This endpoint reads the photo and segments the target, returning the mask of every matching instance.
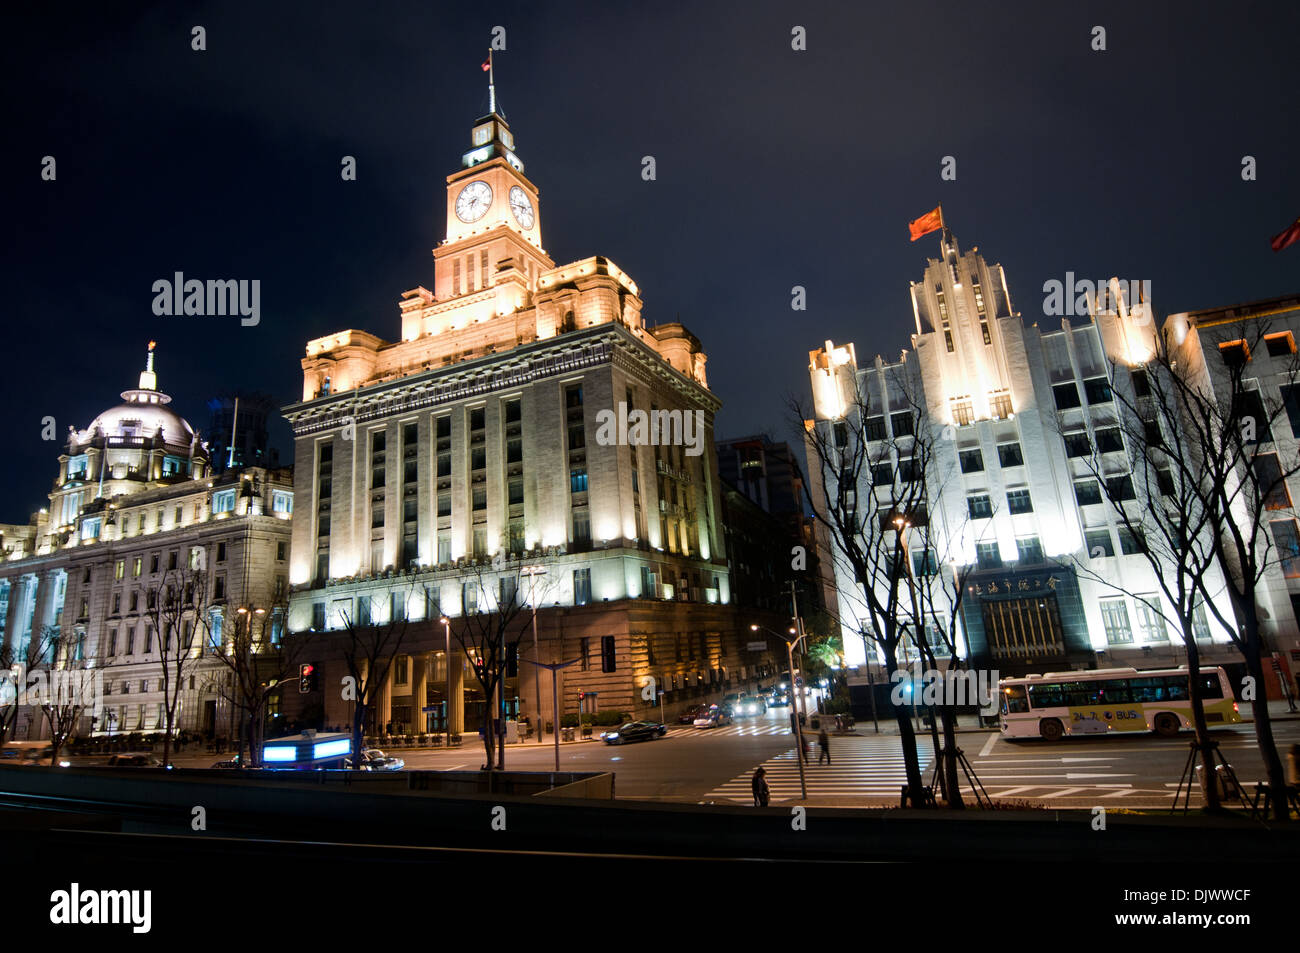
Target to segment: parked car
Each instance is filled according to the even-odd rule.
[[[107,764],[114,767],[162,767],[162,762],[158,759],[149,754],[139,753],[116,754],[109,758]]]
[[[651,740],[666,734],[667,728],[666,724],[642,721],[626,723],[611,731],[602,733],[600,737],[608,744],[621,744],[634,741]]]
[[[360,770],[391,771],[401,770],[405,765],[404,759],[388,756],[381,749],[369,748],[362,751]],[[346,768],[352,768],[352,759],[345,759],[344,764]]]
[[[678,720],[678,724],[693,724],[695,719],[708,711],[708,706],[704,704],[694,704],[685,709]]]
[[[214,769],[229,769],[227,770],[239,769],[243,767],[238,755],[232,758],[214,763],[211,767]]]
[[[723,726],[732,724],[732,717],[729,711],[720,705],[711,707],[707,712],[696,718],[693,723],[695,728],[709,728]]]

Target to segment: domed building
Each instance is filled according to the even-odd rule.
[[[84,430],[69,428],[67,452],[59,457],[60,469],[51,496],[49,532],[53,546],[66,545],[76,536],[83,540],[98,538],[104,525],[95,515],[77,525],[83,514],[100,514],[120,497],[186,480],[203,479],[210,472],[208,452],[197,431],[183,418],[168,406],[173,398],[158,390],[154,368],[155,342],[150,341],[145,370],[140,375],[137,388],[121,392],[122,403],[99,414]]]
[[[158,389],[152,341],[137,387],[121,393],[121,403],[101,412],[85,429],[70,428],[47,509],[33,516],[26,526],[0,526],[0,658],[33,672],[73,672],[97,686],[95,701],[80,712],[77,735],[151,735],[166,730],[229,738],[238,728],[230,713],[236,694],[228,665],[219,656],[237,630],[271,648],[278,643],[285,619],[293,490],[291,470],[243,466],[213,474],[209,452],[197,431],[171,407],[172,398]],[[34,704],[18,704],[5,713],[10,738],[50,738],[49,716]],[[176,591],[187,594],[179,611],[163,611]],[[0,702],[11,700],[12,681],[0,685]],[[178,661],[176,645],[191,646]],[[158,650],[165,640],[171,656]]]

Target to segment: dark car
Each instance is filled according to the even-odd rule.
[[[686,708],[678,719],[678,724],[693,724],[696,718],[708,711],[708,706],[704,704],[695,704]]]
[[[651,740],[666,734],[667,726],[663,724],[643,721],[626,723],[611,731],[602,733],[601,738],[608,744],[621,744],[634,741]]]
[[[772,707],[784,707],[789,706],[791,702],[789,694],[779,689],[774,689],[768,699],[768,705]]]

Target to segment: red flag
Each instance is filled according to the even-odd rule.
[[[1282,232],[1271,238],[1271,247],[1275,252],[1279,251],[1300,240],[1300,217],[1295,222]]]
[[[482,64],[481,69],[486,72],[490,70],[491,66],[491,60],[489,56],[489,59]]]
[[[943,227],[941,205],[930,212],[909,223],[909,231],[913,242],[926,235]]]

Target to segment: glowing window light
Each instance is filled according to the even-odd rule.
[[[347,755],[351,752],[351,744],[350,739],[339,739],[332,741],[317,743],[313,746],[313,759],[316,760]]]

